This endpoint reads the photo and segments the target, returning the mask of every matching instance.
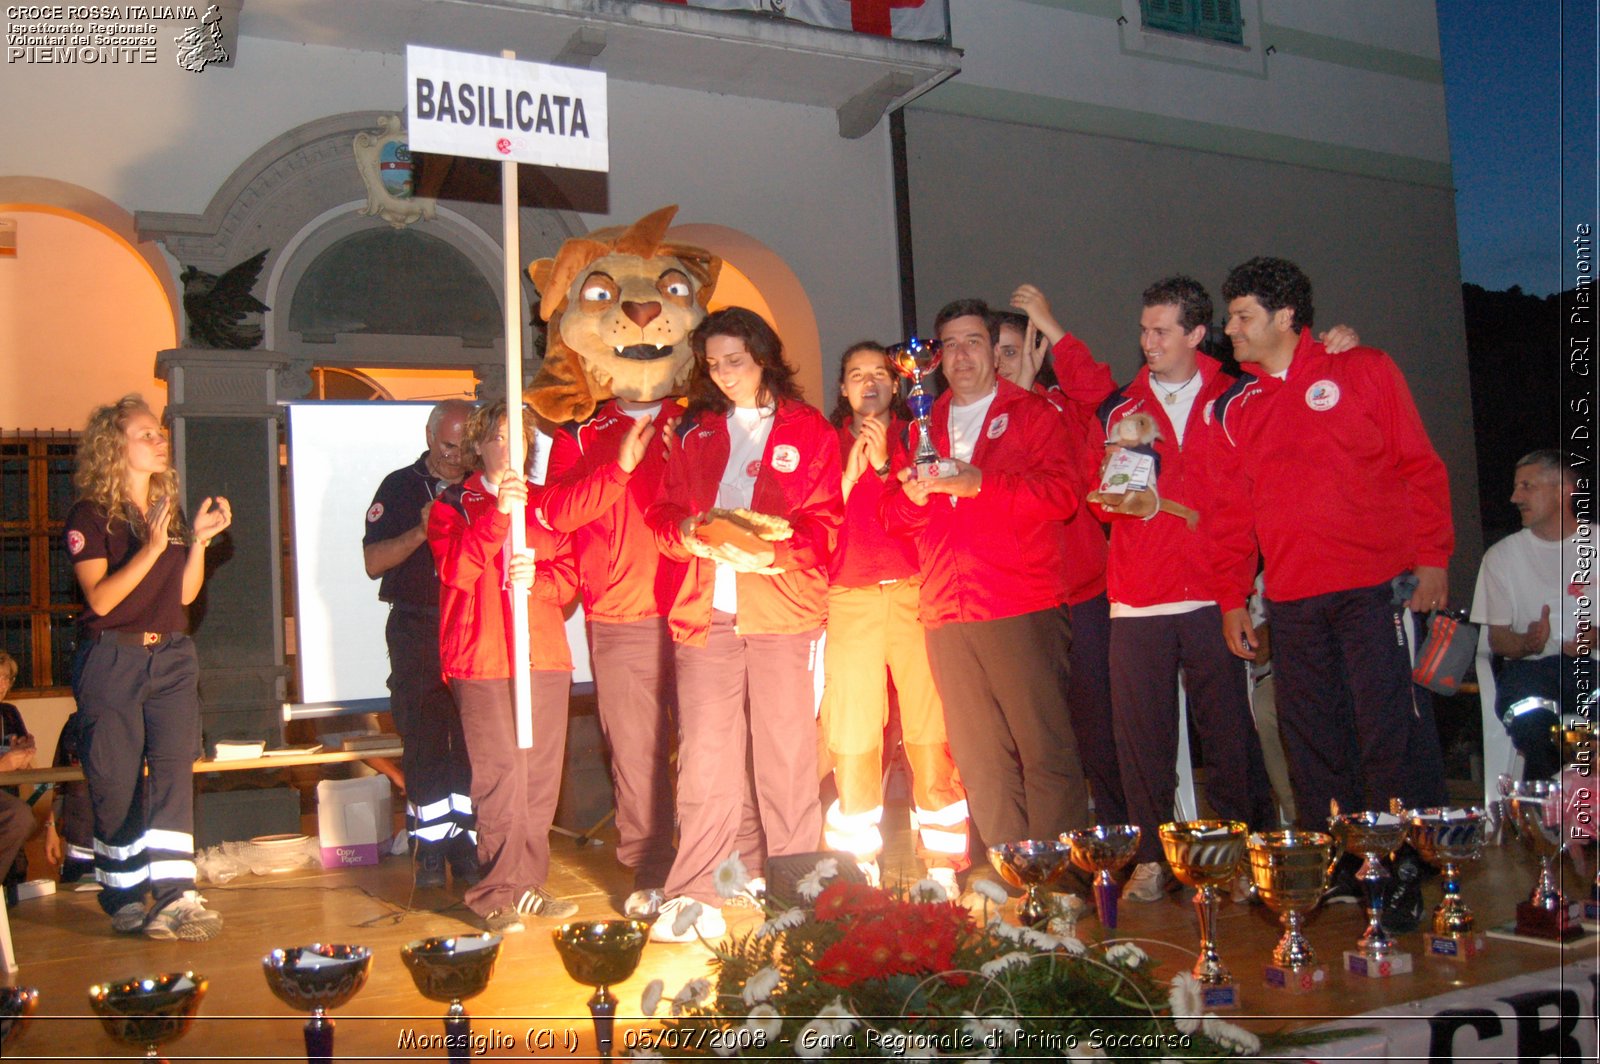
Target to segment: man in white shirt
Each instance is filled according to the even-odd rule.
[[[1546,779],[1559,771],[1559,755],[1550,730],[1559,720],[1551,702],[1564,712],[1578,712],[1579,701],[1594,690],[1595,674],[1592,583],[1591,576],[1596,547],[1594,524],[1577,521],[1571,500],[1578,487],[1576,474],[1557,450],[1532,451],[1517,462],[1511,501],[1521,514],[1523,529],[1497,543],[1486,552],[1478,575],[1471,620],[1488,625],[1490,649],[1505,662],[1498,675],[1496,710],[1525,760],[1525,779]]]

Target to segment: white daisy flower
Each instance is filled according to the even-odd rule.
[[[1023,936],[1023,931],[1020,927],[998,920],[992,920],[989,926],[990,932],[1004,941],[1016,943],[1021,943]]]
[[[1200,1018],[1204,1010],[1203,996],[1199,981],[1189,972],[1180,972],[1172,978],[1169,996],[1169,1005],[1174,1024],[1180,1033],[1191,1034],[1200,1026]]]
[[[1019,950],[1006,953],[983,964],[980,968],[980,973],[989,978],[994,978],[1010,968],[1027,965],[1032,960],[1032,955],[1024,951]]]
[[[741,994],[747,1007],[768,1000],[780,981],[780,973],[769,965],[754,973],[747,981]]]
[[[769,1047],[774,1045],[782,1029],[782,1018],[772,1005],[764,1003],[753,1006],[747,1015],[745,1027],[760,1034],[765,1040],[761,1045]]]
[[[1136,968],[1148,960],[1148,955],[1136,945],[1130,942],[1123,942],[1112,945],[1106,952],[1106,960],[1110,963],[1120,964],[1130,969]]]
[[[990,879],[981,877],[973,879],[969,885],[972,890],[984,898],[998,905],[1002,905],[1007,901],[1008,897],[1004,888]]]
[[[686,934],[697,922],[703,910],[702,902],[690,900],[688,904],[679,908],[672,925],[673,935],[680,936]]]
[[[838,875],[838,861],[832,857],[819,860],[811,872],[800,878],[796,885],[797,892],[804,900],[813,901],[822,893],[827,881]]]
[[[711,992],[711,984],[709,978],[699,977],[688,981],[673,999],[671,1006],[671,1012],[673,1016],[680,1016],[687,1008],[697,1005],[707,998]]]
[[[908,895],[910,900],[914,902],[939,902],[951,900],[943,886],[937,881],[930,878],[925,878],[914,884],[909,890]]]
[[[641,998],[641,1010],[644,1015],[649,1016],[655,1015],[663,995],[664,987],[663,980],[658,978],[650,981],[644,989]]]
[[[1260,1039],[1252,1032],[1223,1020],[1214,1013],[1207,1013],[1202,1020],[1202,1027],[1205,1035],[1238,1055],[1252,1055],[1259,1052],[1261,1046]]]
[[[805,911],[797,907],[790,909],[768,921],[763,922],[757,929],[755,933],[757,938],[766,938],[798,926],[805,921],[806,917]]]
[[[735,850],[714,871],[714,887],[719,897],[729,899],[742,894],[749,885],[749,875],[748,870],[740,859],[740,852]]]
[[[842,998],[836,997],[832,1003],[820,1010],[817,1017],[819,1021],[832,1022],[839,1033],[845,1033],[859,1025],[859,1020],[849,1008],[843,1004]]]

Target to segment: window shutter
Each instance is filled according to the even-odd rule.
[[[1192,32],[1205,38],[1237,44],[1241,44],[1243,39],[1239,0],[1197,0],[1196,16]]]
[[[1194,33],[1194,0],[1141,0],[1144,28],[1187,34]]]

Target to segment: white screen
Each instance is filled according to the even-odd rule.
[[[388,660],[384,632],[389,607],[378,600],[378,582],[365,576],[362,545],[366,511],[382,479],[394,470],[413,463],[425,447],[425,424],[433,404],[393,402],[308,402],[288,404],[288,452],[291,499],[297,654],[300,698],[307,705],[387,698]],[[575,665],[574,683],[592,681],[582,610],[575,607],[565,626]],[[536,480],[541,477],[548,439],[537,439]]]

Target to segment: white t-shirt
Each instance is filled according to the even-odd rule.
[[[988,411],[996,394],[997,389],[984,397],[966,406],[958,406],[952,401],[948,416],[948,427],[951,446],[951,457],[970,463]]]
[[[1588,597],[1590,624],[1594,622],[1594,583],[1576,583],[1573,578],[1580,575],[1580,550],[1592,558],[1596,545],[1594,524],[1583,524],[1566,540],[1544,541],[1525,528],[1499,541],[1484,554],[1475,590],[1470,620],[1478,624],[1509,625],[1513,631],[1524,632],[1540,617],[1543,606],[1550,606],[1550,635],[1543,650],[1531,657],[1545,657],[1561,653],[1561,644],[1575,638],[1580,597]]]
[[[1168,385],[1151,378],[1150,383],[1152,391],[1164,408],[1176,435],[1176,442],[1181,446],[1185,434],[1187,421],[1191,410],[1202,386],[1201,374],[1197,370],[1189,380],[1174,390],[1169,390]]]
[[[775,405],[761,408],[734,408],[726,419],[729,436],[729,458],[719,482],[717,505],[723,508],[747,508],[751,506],[754,486],[774,419]],[[737,615],[737,571],[725,563],[717,562],[714,571],[713,608]]]

